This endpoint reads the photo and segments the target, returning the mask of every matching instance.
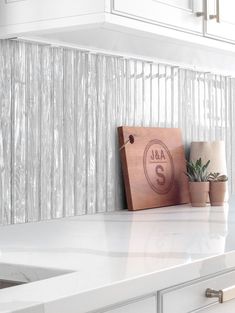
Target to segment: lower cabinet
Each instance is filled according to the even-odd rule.
[[[234,313],[235,311],[235,300],[232,300],[222,304],[218,304],[218,303],[210,307],[205,308],[201,310],[194,312],[203,313]]]
[[[156,303],[156,297],[152,296],[143,300],[140,300],[136,302],[131,303],[126,305],[120,306],[116,308],[106,311],[103,312],[106,313],[155,313],[157,312]]]
[[[122,304],[116,306],[110,309],[99,311],[103,313],[235,313],[235,270],[227,272],[220,273],[204,277],[200,279],[189,281],[186,283],[178,285],[158,291],[156,289],[156,296],[150,296],[144,299],[134,301],[130,303]],[[219,304],[219,299],[215,297],[206,297],[206,289],[209,289],[216,291],[222,290],[225,302]]]
[[[193,281],[180,285],[160,291],[158,299],[159,301],[159,309],[158,313],[191,313],[195,312],[206,313],[230,313],[235,312],[235,296],[235,271],[231,271],[223,274],[219,274]],[[205,294],[207,288],[209,288],[217,291],[224,290],[224,301],[226,298],[231,299],[223,303],[219,303],[219,299],[214,297],[208,298]]]

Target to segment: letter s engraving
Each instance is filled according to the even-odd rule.
[[[164,175],[160,172],[164,172],[164,169],[161,165],[157,165],[155,169],[156,173],[156,174],[159,178],[157,178],[157,183],[160,185],[164,185],[166,181],[165,175]],[[160,177],[162,179],[159,179]]]

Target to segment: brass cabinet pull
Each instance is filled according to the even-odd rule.
[[[218,298],[220,304],[221,303],[234,299],[235,299],[235,285],[221,290],[214,290],[210,288],[207,288],[205,294],[206,297],[209,298]]]
[[[216,19],[216,22],[219,23],[220,23],[220,5],[219,0],[216,0],[216,14],[209,15],[209,19]]]

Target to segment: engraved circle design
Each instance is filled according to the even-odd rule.
[[[174,168],[173,159],[171,154],[167,146],[160,140],[156,139],[150,141],[145,148],[143,158],[143,163],[144,173],[147,181],[149,185],[156,193],[164,195],[168,193],[171,189],[173,185],[174,181]],[[159,175],[159,178],[162,178],[162,181],[157,179],[157,175]],[[161,170],[161,172],[157,173],[157,169]]]

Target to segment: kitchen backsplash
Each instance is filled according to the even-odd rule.
[[[0,128],[0,223],[5,224],[34,221],[61,217],[116,210],[125,207],[116,130],[116,126],[125,125],[171,127],[181,127],[186,145],[193,140],[208,140],[223,139],[226,143],[227,162],[230,188],[230,192],[235,192],[235,144],[232,136],[235,130],[235,78],[195,71],[163,64],[151,63],[140,60],[123,58],[64,48],[6,40],[1,40],[0,45]]]

